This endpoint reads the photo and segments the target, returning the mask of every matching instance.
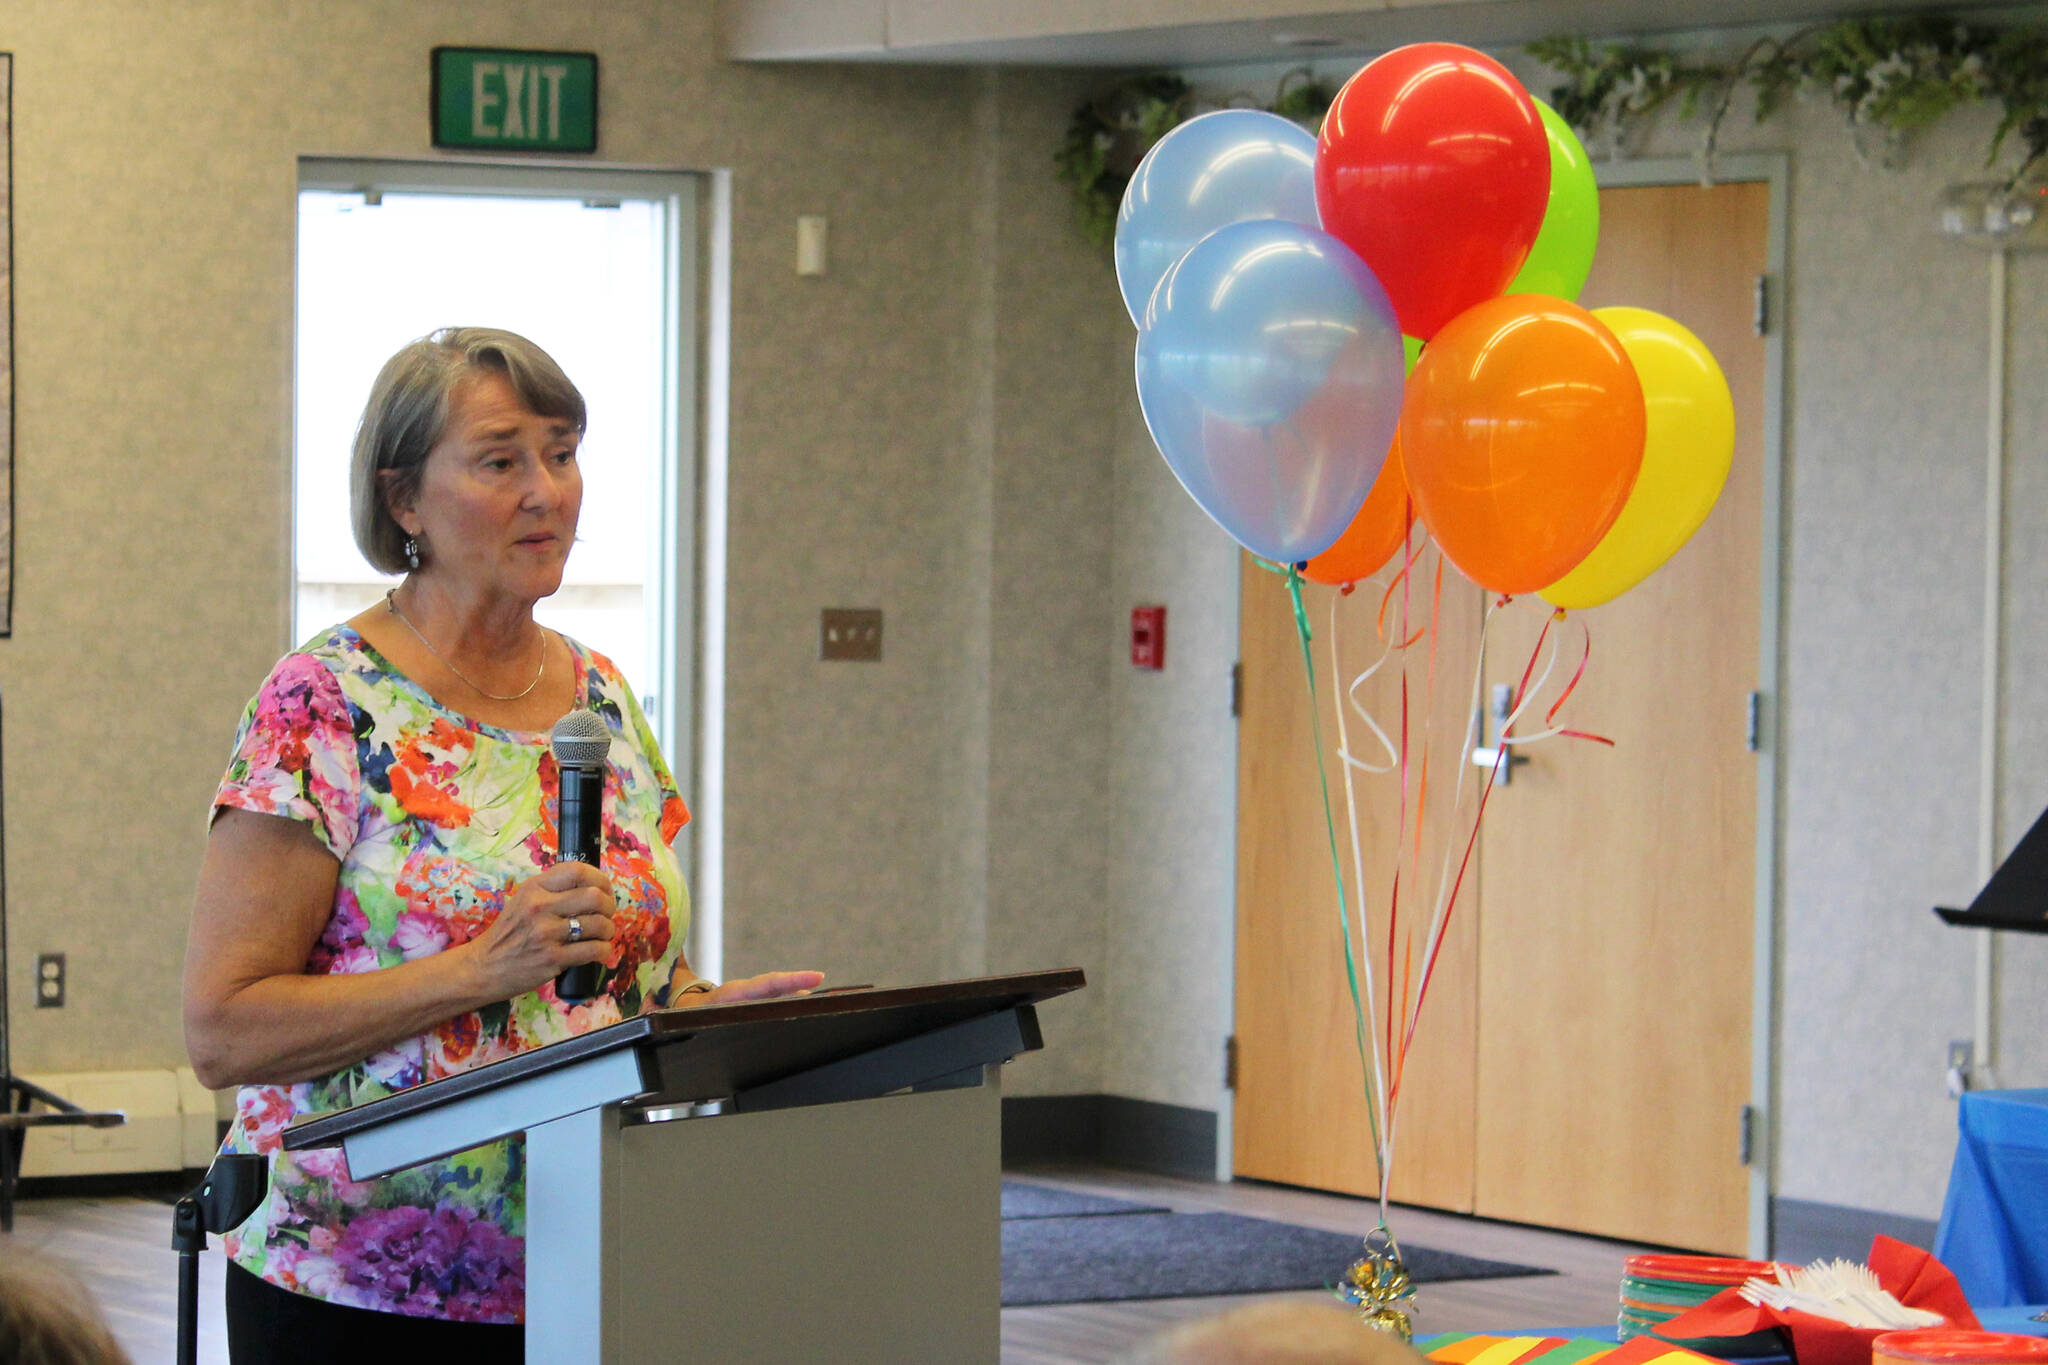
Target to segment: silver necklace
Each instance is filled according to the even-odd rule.
[[[541,630],[540,662],[533,680],[521,691],[507,695],[496,694],[485,690],[464,674],[433,645],[397,605],[394,590],[387,590],[385,601],[388,609],[442,665],[479,695],[494,701],[507,702],[523,699],[534,691],[544,676],[547,651],[545,629]]]

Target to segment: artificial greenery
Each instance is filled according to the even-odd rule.
[[[1814,25],[1783,38],[1763,37],[1732,61],[1675,54],[1636,44],[1600,44],[1565,34],[1530,44],[1527,50],[1565,77],[1549,94],[1550,104],[1592,144],[1614,150],[1654,112],[1673,105],[1682,118],[1708,117],[1702,155],[1710,167],[1723,121],[1738,93],[1753,90],[1758,121],[1772,116],[1796,93],[1823,93],[1841,107],[1858,133],[1876,134],[1887,155],[1958,107],[1988,101],[2002,111],[1986,160],[1994,164],[2012,140],[2021,146],[2020,164],[2007,183],[2015,183],[2037,164],[2048,164],[2048,29],[1975,25],[1938,16],[1844,20]],[[1259,106],[1316,130],[1336,90],[1303,67],[1284,76],[1269,103],[1239,96],[1204,107],[1185,79],[1154,73],[1125,78],[1077,108],[1055,157],[1060,176],[1073,190],[1077,221],[1090,240],[1106,247],[1112,240],[1124,190],[1146,152],[1171,130],[1206,107]]]
[[[1078,224],[1091,241],[1106,248],[1112,241],[1124,191],[1145,153],[1172,129],[1203,110],[1188,82],[1171,75],[1138,75],[1120,81],[1077,108],[1055,157],[1061,179],[1072,187]],[[1260,107],[1315,129],[1334,97],[1334,89],[1302,68],[1283,76],[1271,102],[1261,105],[1243,96],[1225,103]]]
[[[1725,115],[1739,89],[1754,90],[1756,119],[1769,118],[1796,92],[1823,92],[1845,111],[1855,129],[1875,131],[1893,148],[1961,106],[1980,101],[1995,103],[2003,111],[1986,162],[1994,163],[2015,136],[2024,150],[2014,181],[2048,153],[2048,30],[1987,27],[1935,16],[1846,20],[1814,25],[1786,38],[1762,38],[1733,61],[1685,58],[1639,45],[1595,44],[1573,35],[1548,38],[1526,49],[1567,78],[1550,92],[1551,105],[1586,138],[1612,146],[1648,115],[1676,100],[1680,116],[1691,118],[1707,107],[1709,122],[1702,154],[1711,160]]]

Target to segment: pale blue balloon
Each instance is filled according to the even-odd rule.
[[[1266,220],[1232,225],[1206,237],[1179,260],[1153,292],[1142,326],[1158,374],[1193,395],[1207,412],[1237,423],[1261,427],[1284,420],[1321,386],[1337,353],[1371,323],[1364,295],[1379,286],[1367,267],[1335,239],[1296,224]]]
[[[1318,229],[1271,220],[1228,225],[1199,242],[1159,281],[1140,326],[1136,357],[1137,390],[1148,428],[1167,463],[1196,502],[1238,542],[1262,557],[1290,564],[1320,555],[1342,535],[1370,491],[1391,446],[1399,418],[1405,373],[1402,339],[1390,300],[1372,271],[1347,246]]]
[[[1276,219],[1320,227],[1312,180],[1316,137],[1290,120],[1260,110],[1228,109],[1201,115],[1174,128],[1144,156],[1123,197],[1115,237],[1117,280],[1133,322],[1138,322],[1157,282],[1194,244],[1221,227],[1247,220]]]

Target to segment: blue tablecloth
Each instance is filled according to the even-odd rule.
[[[1933,1253],[1955,1273],[1968,1298],[1977,1309],[2048,1302],[2048,1089],[1971,1092],[1960,1098],[1959,1139]]]
[[[1977,1308],[1981,1325],[1988,1331],[2023,1335],[2048,1336],[2048,1321],[2037,1320],[2036,1316],[2044,1311],[2044,1304],[2027,1304],[2000,1308]]]

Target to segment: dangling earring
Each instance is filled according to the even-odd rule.
[[[404,554],[409,568],[413,570],[419,569],[421,563],[417,539],[409,536],[404,543]]]

